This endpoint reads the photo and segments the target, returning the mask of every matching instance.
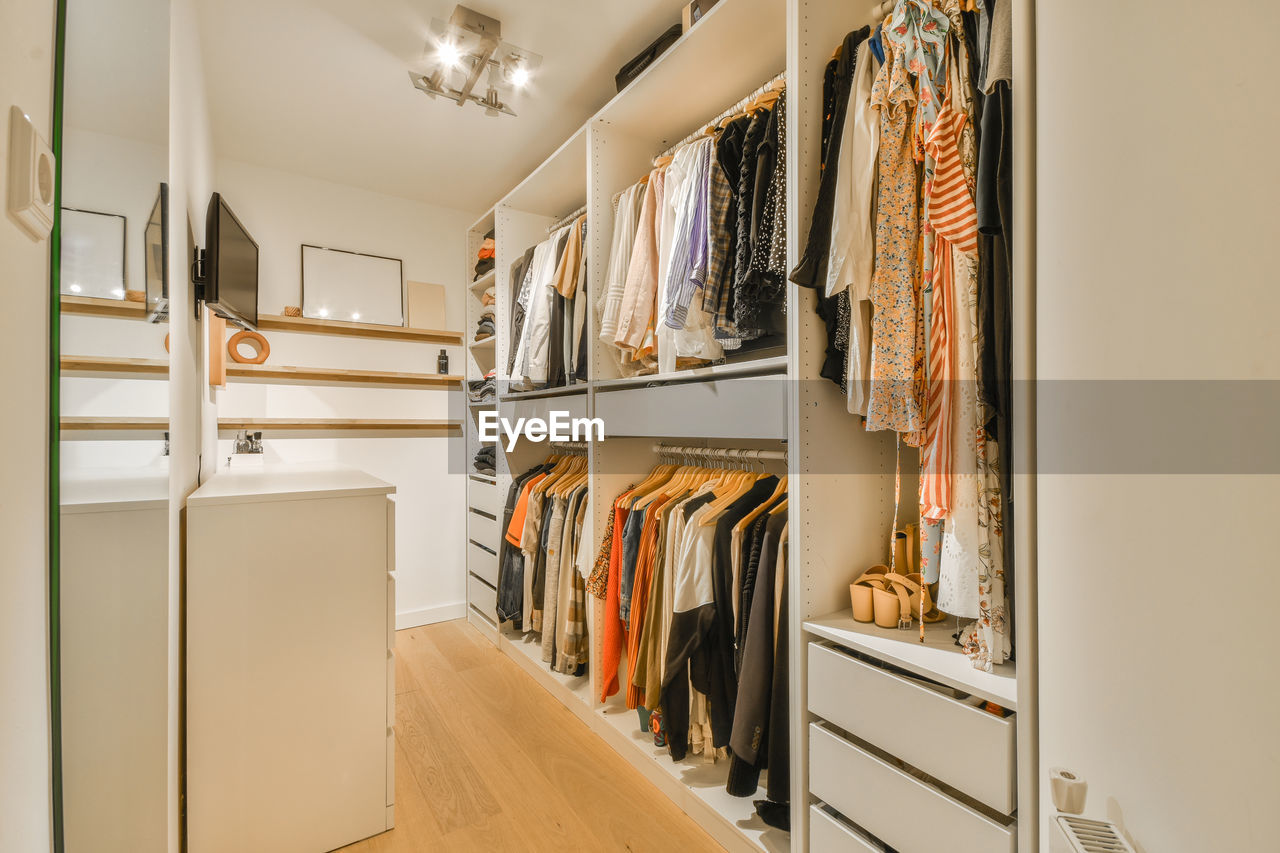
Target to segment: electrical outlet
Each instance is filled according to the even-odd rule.
[[[44,139],[40,137],[29,117],[18,106],[11,106],[9,125],[8,210],[16,223],[36,242],[48,238],[53,226],[54,211],[56,163],[53,153]]]

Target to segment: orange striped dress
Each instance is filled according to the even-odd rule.
[[[925,437],[921,462],[920,506],[922,519],[937,521],[946,518],[952,506],[952,444],[955,383],[966,379],[957,375],[953,336],[956,320],[955,312],[958,298],[952,250],[976,254],[978,237],[976,206],[959,151],[959,140],[968,115],[956,109],[949,92],[926,143],[928,152],[935,159],[936,167],[925,203],[929,223],[935,233],[932,312],[930,327]]]

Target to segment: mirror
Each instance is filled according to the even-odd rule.
[[[59,609],[63,830],[67,853],[163,850],[167,845],[169,530],[167,433],[169,409],[169,358],[167,350],[169,7],[167,0],[66,0],[66,31],[63,52],[61,246],[58,268],[61,314]]]

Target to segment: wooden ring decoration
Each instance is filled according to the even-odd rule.
[[[167,354],[170,352],[170,333],[166,333],[164,340],[164,348]]]
[[[260,333],[249,331],[241,331],[231,336],[228,342],[228,353],[234,362],[245,364],[261,364],[266,361],[270,353],[270,346],[266,339]],[[247,343],[255,350],[256,354],[253,358],[243,356],[238,347],[243,343]]]

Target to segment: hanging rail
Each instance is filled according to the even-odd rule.
[[[549,442],[548,445],[551,450],[572,454],[587,454],[588,446],[586,442],[571,442]]]
[[[776,75],[764,84],[748,95],[737,102],[731,107],[709,121],[703,124],[695,131],[654,158],[655,162],[670,155],[676,150],[703,135],[708,127],[716,125],[725,118],[740,112],[754,99],[777,87],[778,83],[785,83],[785,71]],[[619,200],[627,187],[612,195],[612,204],[616,212]]]
[[[785,84],[785,70],[776,75],[754,91],[718,115],[702,125],[696,130],[661,154],[656,159],[667,156],[688,143],[705,134],[706,128],[713,125],[718,125],[720,121],[743,110],[749,102],[766,93],[779,87],[779,83]]]
[[[787,460],[786,450],[779,451],[758,449],[673,445],[655,443],[652,448],[655,453],[668,455],[701,457],[711,459],[748,462],[758,460]]]
[[[570,224],[580,216],[586,213],[587,208],[584,204],[583,206],[571,213],[563,217],[547,227],[547,233],[550,234],[565,226]]]

